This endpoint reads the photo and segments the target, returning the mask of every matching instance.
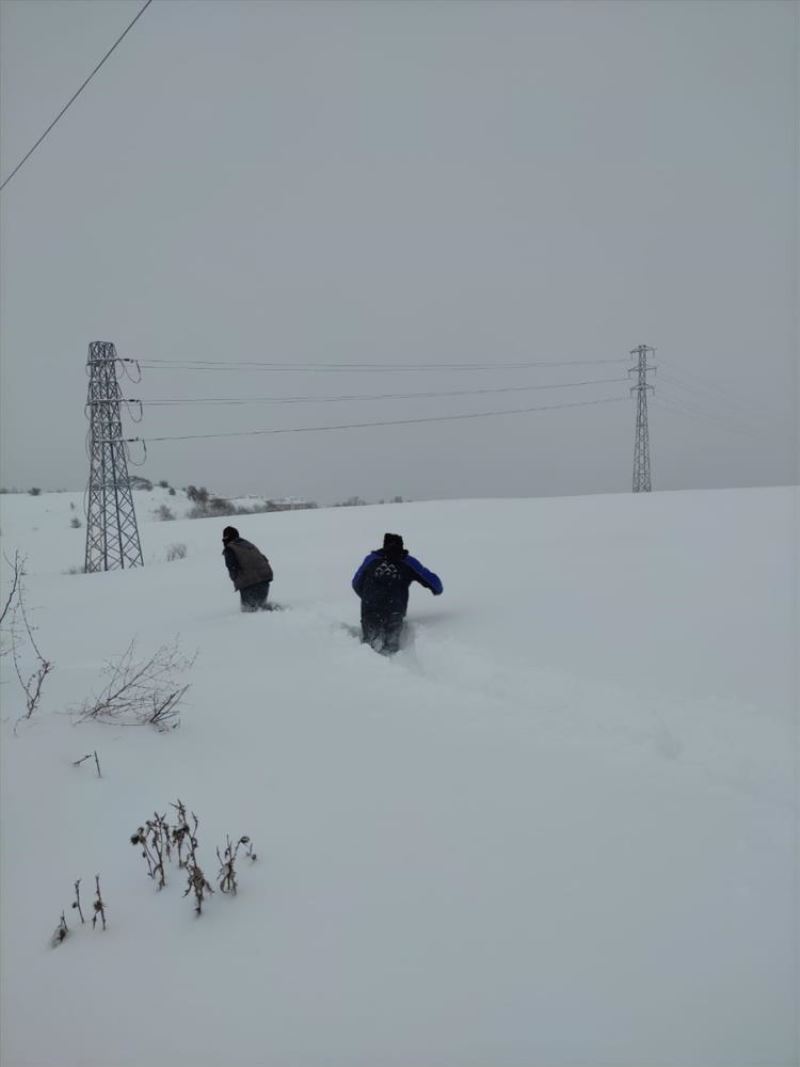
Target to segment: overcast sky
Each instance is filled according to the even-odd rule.
[[[0,479],[3,485],[79,488],[87,481],[84,363],[90,340],[113,340],[121,356],[152,362],[139,386],[125,382],[126,395],[146,400],[407,394],[405,398],[318,403],[145,406],[143,424],[126,428],[146,438],[406,419],[612,399],[611,403],[503,416],[331,432],[150,442],[145,475],[223,492],[305,496],[328,502],[348,496],[425,498],[629,491],[636,415],[626,382],[535,388],[626,375],[628,350],[641,343],[657,347],[650,427],[654,489],[775,484],[798,482],[798,6],[786,0],[632,1],[412,0],[155,0],[104,67],[2,194],[2,411]],[[8,174],[139,9],[141,0],[2,0],[2,179]],[[171,369],[162,362],[189,360],[310,364],[482,363],[490,369],[282,372],[260,368]],[[538,361],[566,365],[509,370],[496,364]],[[409,393],[479,391],[473,395],[412,398]]]

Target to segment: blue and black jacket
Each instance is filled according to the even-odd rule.
[[[415,581],[431,591],[435,596],[442,594],[443,586],[440,578],[404,549],[401,553],[390,553],[383,549],[378,549],[367,555],[352,579],[352,586],[365,607],[388,608],[405,612],[407,606],[409,585]]]

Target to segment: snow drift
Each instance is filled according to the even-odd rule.
[[[258,515],[236,520],[242,534],[267,552],[276,572],[272,595],[287,611],[241,616],[221,561],[221,520],[143,522],[144,569],[96,575],[63,573],[81,562],[83,530],[68,529],[70,495],[0,497],[4,548],[28,553],[27,603],[39,644],[56,665],[35,715],[24,721],[21,691],[5,656],[2,692],[2,899],[3,1061],[6,1067],[126,1067],[230,1064],[234,1067],[516,1067],[615,1064],[787,1065],[796,1062],[796,927],[797,490],[771,489],[541,500],[461,501]],[[195,660],[178,730],[75,723],[74,711],[97,685],[103,664],[130,644],[150,651],[176,637]],[[157,893],[129,839],[136,826],[180,797],[197,813],[205,873],[216,872],[214,849],[228,834],[253,838],[259,862],[242,868],[236,898],[216,893],[198,919],[177,870]],[[410,549],[444,578],[445,594],[436,600],[413,586],[406,648],[391,660],[376,655],[351,636],[359,614],[349,577],[386,529],[402,533]],[[99,872],[110,925],[105,933],[80,926],[69,906],[77,877],[88,896]],[[63,908],[73,932],[57,950],[47,942]],[[73,761],[96,749],[104,776]],[[187,558],[163,563],[169,543],[186,543]]]

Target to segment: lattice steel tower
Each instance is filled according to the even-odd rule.
[[[87,511],[85,568],[88,573],[144,565],[128,472],[126,446],[122,433],[120,404],[123,399],[117,377],[118,358],[113,342],[91,342],[88,355],[89,381],[86,411],[90,421],[90,473]]]
[[[651,492],[651,479],[647,399],[647,391],[654,389],[647,381],[647,371],[655,369],[647,363],[649,353],[655,353],[655,349],[641,344],[629,353],[637,359],[637,364],[629,370],[629,374],[638,373],[638,383],[631,389],[631,393],[636,393],[636,426],[633,471],[633,492]]]

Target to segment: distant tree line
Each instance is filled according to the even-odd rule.
[[[319,507],[316,501],[296,500],[265,500],[246,505],[234,505],[230,499],[213,494],[204,486],[189,485],[184,490],[188,499],[193,505],[186,517],[191,518],[219,517],[226,515],[244,515],[295,510],[315,509]],[[130,488],[139,491],[152,491],[155,485],[151,480],[139,475],[130,475]],[[334,503],[332,507],[350,507],[367,506],[371,502],[355,495]],[[156,517],[163,521],[173,520],[176,516],[167,504],[163,503],[155,510]],[[170,496],[176,496],[176,490],[166,480],[162,479],[156,483],[158,487],[167,490]],[[405,502],[403,496],[397,495],[388,500],[381,498],[379,504]],[[32,487],[26,491],[30,496],[39,496],[43,491],[38,487]],[[0,487],[0,494],[13,494],[23,491]]]

